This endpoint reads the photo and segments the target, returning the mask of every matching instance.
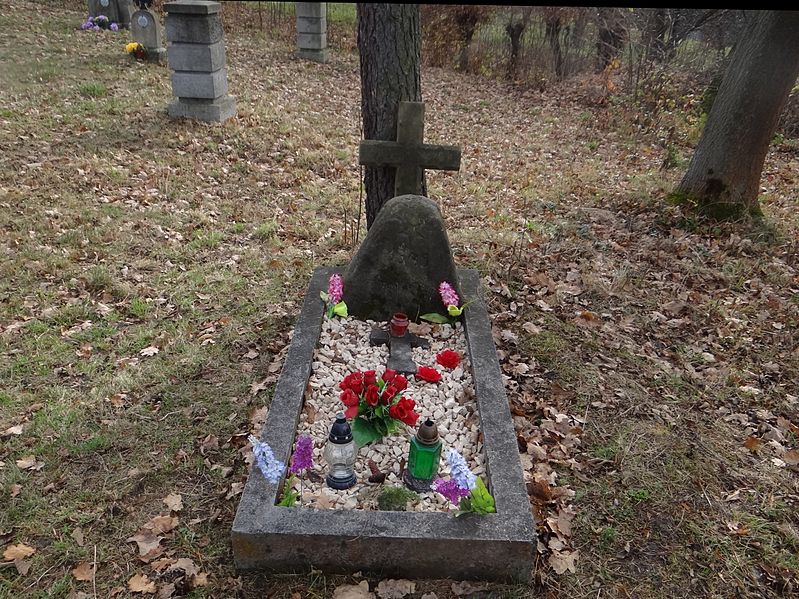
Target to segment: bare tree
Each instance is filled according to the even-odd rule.
[[[799,11],[760,11],[748,25],[734,50],[705,127],[687,171],[671,199],[695,208],[701,213],[717,220],[761,215],[758,199],[759,184],[766,154],[788,95],[799,74]]]
[[[358,26],[358,46],[360,57],[363,130],[364,139],[396,140],[398,108],[401,101],[421,101],[420,59],[421,55],[421,39],[419,6],[411,4],[358,3],[356,7]],[[394,195],[395,169],[387,167],[366,167],[365,178],[367,228],[371,226],[380,209]]]

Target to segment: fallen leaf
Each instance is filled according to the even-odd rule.
[[[32,562],[28,560],[24,560],[20,558],[14,560],[14,564],[16,568],[18,573],[23,576],[27,574],[30,569]]]
[[[78,564],[72,571],[72,574],[75,579],[79,581],[91,581],[94,574],[94,570],[91,563],[84,561]]]
[[[476,584],[466,581],[452,582],[451,589],[454,594],[459,596],[477,593],[488,588],[487,584]]]
[[[137,544],[140,556],[146,556],[159,547],[161,538],[153,534],[153,532],[149,530],[143,530],[136,534],[126,539],[127,542],[134,542]]]
[[[559,576],[567,571],[574,572],[576,571],[575,561],[578,557],[578,551],[566,552],[553,551],[548,559],[548,563]]]
[[[157,347],[153,346],[149,346],[139,351],[141,352],[138,353],[142,356],[151,356],[156,355],[160,351]]]
[[[153,518],[143,526],[144,529],[151,530],[155,535],[159,534],[169,532],[177,526],[179,521],[179,517],[160,515]]]
[[[13,561],[17,559],[29,557],[33,555],[36,551],[36,549],[27,545],[20,543],[21,544],[12,545],[6,548],[3,553],[4,560],[9,561]]]
[[[380,581],[377,588],[377,594],[382,599],[402,599],[407,595],[415,592],[416,584],[410,580],[402,579],[390,579]]]
[[[128,588],[131,592],[136,593],[153,594],[157,591],[155,582],[149,580],[146,574],[135,574],[128,582]]]
[[[172,511],[177,512],[181,511],[183,508],[181,495],[172,493],[167,496],[167,497],[163,499],[163,503]]]
[[[35,456],[32,455],[21,458],[15,462],[17,467],[22,470],[33,468],[36,464],[36,460]]]
[[[753,452],[757,450],[762,444],[762,441],[756,437],[750,435],[745,441],[743,445],[749,450]]]
[[[19,484],[12,484],[10,490],[10,497],[13,498],[19,495],[23,487]]]
[[[259,356],[260,355],[258,351],[254,349],[250,349],[244,356],[244,358],[249,359],[253,359]]]
[[[357,585],[343,585],[336,588],[333,593],[332,599],[375,599],[375,594],[369,591],[368,581],[364,580]]]
[[[81,528],[77,527],[72,531],[71,536],[75,541],[79,547],[84,547],[84,534]]]
[[[169,599],[174,596],[176,590],[175,583],[169,583],[160,587],[158,591],[158,596],[157,594],[158,599]]]
[[[1,433],[0,437],[8,437],[13,435],[16,436],[21,435],[23,431],[23,426],[22,424],[10,427]]]

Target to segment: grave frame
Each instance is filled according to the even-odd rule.
[[[274,504],[284,482],[268,483],[258,468],[252,469],[239,504],[231,534],[235,565],[241,570],[256,569],[277,572],[303,572],[312,567],[326,571],[349,573],[361,570],[392,577],[473,579],[529,582],[532,578],[536,544],[536,529],[524,481],[513,423],[491,332],[491,325],[480,291],[480,280],[476,269],[458,269],[461,292],[471,302],[463,317],[483,438],[488,486],[495,498],[497,513],[480,516],[473,515],[457,518],[443,512],[393,512],[279,507]],[[264,426],[262,440],[270,444],[278,460],[288,461],[292,447],[325,311],[318,292],[326,290],[330,274],[341,269],[317,268],[312,276]]]

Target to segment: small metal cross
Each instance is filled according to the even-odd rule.
[[[417,370],[417,366],[412,357],[412,348],[416,347],[429,348],[429,341],[407,331],[403,336],[394,336],[388,331],[380,328],[376,328],[371,331],[369,339],[370,345],[374,346],[379,345],[388,345],[389,349],[389,358],[387,362],[387,368],[394,370],[399,373],[405,375],[410,375],[415,374]]]

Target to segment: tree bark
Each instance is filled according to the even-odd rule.
[[[362,97],[363,134],[365,139],[396,141],[397,129],[398,107],[401,101],[421,101],[421,83],[420,74],[421,40],[419,6],[413,4],[357,3],[358,36]],[[367,228],[371,227],[377,214],[384,204],[394,196],[395,170],[389,167],[366,167],[364,178],[366,205]],[[422,175],[422,190],[426,189]]]
[[[563,57],[560,42],[561,20],[560,15],[549,15],[545,21],[545,38],[548,42],[553,54],[554,62],[554,68],[557,80],[562,80],[564,74],[563,65]]]
[[[762,214],[758,201],[759,185],[766,154],[788,95],[799,74],[799,11],[760,11],[747,27],[736,46],[688,169],[672,198],[676,201],[695,208],[701,213],[715,219],[731,219]]]
[[[603,7],[598,9],[598,21],[597,58],[597,72],[601,72],[607,68],[610,64],[620,53],[625,41],[627,33],[622,17],[620,9]]]

